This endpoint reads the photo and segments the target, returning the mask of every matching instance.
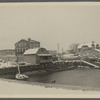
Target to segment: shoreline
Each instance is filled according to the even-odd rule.
[[[4,79],[0,79],[0,90],[1,88],[0,95],[1,93],[0,97],[5,98],[53,98],[51,97],[56,98],[91,98],[89,97],[93,98],[96,97],[94,98],[99,98],[100,96],[100,91],[94,91],[90,90],[92,91],[88,90],[90,91],[84,90],[78,90],[74,88],[73,89],[69,89],[73,87],[68,88],[68,85],[66,89],[64,88],[66,87],[60,88],[59,85],[55,85],[57,86],[55,87],[54,83],[52,87],[51,85],[53,84],[49,85],[51,84],[45,84],[35,83],[34,81],[34,85],[32,81],[32,84],[30,84],[27,82],[12,80]]]
[[[19,98],[23,97],[25,98],[29,97],[28,98],[34,97],[37,98],[41,97],[40,98],[44,97],[42,98],[52,98],[50,97],[59,98],[68,98],[66,97],[71,98],[85,98],[83,97],[88,98],[88,97],[91,98],[93,97],[97,98],[99,97],[100,99],[100,88],[98,87],[78,86],[80,85],[75,86],[75,84],[71,85],[62,85],[54,83],[44,83],[29,81],[20,80],[12,79],[8,79],[1,77],[0,80],[0,90],[1,88],[0,95],[1,93],[0,97],[4,97],[5,99],[5,97],[9,98],[10,96],[10,98],[17,97],[15,98],[19,97],[17,98],[21,97]],[[22,73],[24,74],[29,75],[33,74],[32,75],[37,73],[38,74],[47,72],[43,70],[40,70],[40,72],[38,71],[28,72]],[[72,73],[74,71],[73,69]]]
[[[77,86],[73,85],[63,85],[65,84],[61,85],[63,84],[51,83],[53,82],[49,83],[35,82],[32,81],[22,80],[11,79],[0,77],[0,82],[1,80],[14,83],[27,84],[28,84],[32,86],[34,85],[41,86],[48,88],[54,88],[68,90],[76,90],[89,91],[100,91],[100,88],[98,87],[94,87],[90,86],[92,87],[87,86],[83,86],[75,85]],[[26,72],[22,74],[30,75],[38,73],[41,73],[38,71],[34,71],[30,72]],[[48,71],[42,70],[40,70],[42,74],[43,73],[48,73]],[[52,71],[50,73],[54,72],[56,71]],[[59,72],[58,70],[57,72]]]
[[[82,86],[76,86],[72,85],[74,86],[70,85],[63,85],[51,83],[52,84],[48,83],[44,83],[34,82],[27,81],[17,80],[8,79],[0,78],[0,81],[11,82],[17,84],[15,83],[20,84],[27,84],[31,86],[34,86],[35,85],[47,88],[52,88],[59,89],[70,90],[74,90],[87,91],[99,91],[100,93],[100,88],[96,87],[92,87]]]

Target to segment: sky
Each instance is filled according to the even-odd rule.
[[[71,44],[76,43],[90,42],[94,41],[100,44],[100,3],[96,4],[97,3],[80,3],[76,2],[76,3],[71,2],[61,3],[54,3],[50,2],[52,3],[18,3],[0,4],[0,49],[10,49],[14,48],[14,44],[20,40],[23,39],[31,38],[32,39],[41,42],[41,47],[43,47],[49,50],[57,50],[57,45],[59,42],[59,47],[61,51],[62,47],[65,52],[69,48]]]

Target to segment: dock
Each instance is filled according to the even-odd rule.
[[[41,70],[46,70],[48,72],[62,71],[67,70],[71,70],[79,67],[80,66],[85,67],[83,66],[88,66],[94,68],[100,68],[99,64],[98,66],[87,61],[83,60],[70,60],[68,61],[60,61],[59,63],[59,61],[52,63],[47,63],[46,65],[46,63],[38,65],[20,65],[20,69],[21,73],[34,71]],[[0,75],[5,75],[14,74],[18,73],[18,67],[16,66],[10,66],[8,67],[0,68]]]

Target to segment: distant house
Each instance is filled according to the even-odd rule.
[[[3,50],[0,50],[0,59],[3,59],[5,61],[15,61],[16,57],[15,56],[15,50],[11,49],[7,49]]]
[[[24,52],[23,57],[24,57],[24,61],[33,65],[35,65],[43,63],[47,63],[51,62],[51,54],[44,48],[35,48],[33,49],[29,49]]]
[[[96,57],[100,58],[100,48],[99,44],[98,44],[94,42],[90,43],[84,43],[79,45],[77,49],[77,54],[79,54],[81,56],[92,57]]]
[[[15,51],[16,57],[18,54],[18,56],[23,54],[27,49],[34,48],[39,48],[40,46],[40,42],[33,40],[30,39],[32,38],[28,38],[28,40],[22,39],[16,43],[15,44]]]

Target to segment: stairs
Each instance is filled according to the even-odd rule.
[[[100,66],[87,61],[83,60],[82,61],[82,62],[89,65],[94,67],[95,68],[100,68]]]

